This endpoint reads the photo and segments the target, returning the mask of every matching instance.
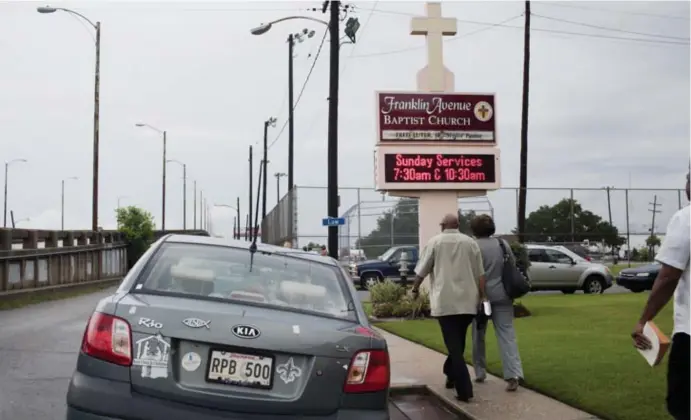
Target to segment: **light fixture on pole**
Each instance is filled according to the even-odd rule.
[[[274,175],[276,178],[276,182],[277,182],[276,186],[277,200],[277,206],[280,201],[280,178],[283,177],[287,176],[286,173],[278,172],[277,171]],[[289,186],[289,192],[290,190],[290,184]]]
[[[61,230],[64,230],[64,216],[65,212],[64,208],[65,198],[65,182],[69,180],[78,180],[79,178],[75,176],[71,177],[69,177],[61,180]]]
[[[161,230],[165,232],[165,222],[166,200],[166,164],[167,132],[164,130],[160,130],[157,128],[145,123],[136,123],[135,126],[140,127],[148,128],[152,130],[157,132],[162,135],[163,144],[162,159],[162,209]]]
[[[71,14],[83,20],[93,27],[95,31],[95,62],[94,85],[94,102],[93,125],[93,174],[92,197],[92,231],[98,231],[98,206],[99,184],[99,148],[100,118],[100,55],[101,33],[101,24],[99,21],[93,22],[85,16],[78,12],[67,8],[46,6],[37,7],[37,12],[43,14],[50,14],[60,10]]]
[[[5,169],[4,192],[4,206],[3,227],[6,228],[7,226],[7,220],[8,198],[8,171],[10,166],[15,163],[26,163],[28,160],[21,158],[15,159],[5,162]]]

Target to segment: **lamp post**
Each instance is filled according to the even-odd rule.
[[[4,192],[4,206],[3,227],[6,228],[7,226],[7,219],[8,197],[8,170],[11,165],[15,163],[26,163],[28,160],[20,158],[19,159],[15,159],[5,162],[5,169]]]
[[[240,215],[239,196],[237,199],[237,205],[235,206],[230,205],[226,204],[216,204],[218,203],[213,204],[213,207],[221,207],[228,208],[232,209],[236,211],[236,215],[234,217],[236,221],[234,225],[233,239],[240,239],[239,234],[239,225]],[[236,233],[235,229],[236,227],[236,223],[237,225],[238,232]]]
[[[65,210],[64,212],[65,194],[65,182],[69,180],[78,180],[78,177],[72,176],[74,177],[69,177],[61,180],[61,230],[64,230],[64,216]]]
[[[272,117],[264,122],[263,152],[263,181],[262,189],[263,187],[262,210],[262,219],[266,218],[267,208],[267,178],[268,156],[268,126],[275,127],[276,123],[276,118]]]
[[[193,229],[196,230],[197,228],[197,219],[196,214],[197,216],[197,182],[195,179],[193,183],[194,184],[194,188],[193,195],[194,193],[193,208]]]
[[[294,66],[293,62],[294,57],[293,50],[296,42],[301,43],[307,38],[312,38],[316,31],[305,28],[300,32],[289,34],[287,41],[288,47],[288,129],[288,177],[289,191],[294,183],[294,76]],[[253,30],[252,34],[260,35],[266,32],[257,31]]]
[[[92,21],[80,13],[67,8],[46,6],[36,8],[38,13],[47,14],[53,13],[57,11],[63,11],[78,17],[93,27],[95,31],[95,62],[94,85],[94,102],[93,125],[93,176],[92,199],[92,231],[98,231],[98,204],[99,182],[99,139],[100,125],[99,121],[100,113],[100,54],[101,32],[101,23]]]
[[[128,196],[118,196],[117,199],[117,208],[121,208],[121,199],[126,198],[128,198]]]
[[[136,123],[135,126],[138,127],[145,127],[157,132],[162,135],[163,144],[162,159],[162,211],[161,230],[165,232],[165,222],[166,200],[166,151],[167,135],[166,131],[156,128],[148,124],[144,123]]]
[[[175,163],[182,166],[183,170],[183,201],[182,199],[183,207],[183,230],[186,230],[186,219],[187,221],[186,214],[186,183],[187,179],[186,174],[186,164],[180,161],[174,159],[170,159],[165,162],[171,163]]]
[[[277,206],[280,201],[280,178],[286,176],[286,174],[281,172],[278,172],[273,175],[276,177],[277,187],[276,194],[277,192]],[[289,183],[289,192],[291,188],[291,187]]]
[[[327,216],[332,217],[338,217],[338,108],[340,39],[339,30],[341,6],[340,1],[330,1],[330,17],[328,22],[307,16],[292,16],[281,18],[252,29],[251,34],[260,35],[269,31],[274,24],[289,20],[308,20],[323,24],[328,28],[330,36],[330,65],[329,88],[329,112],[328,127],[327,160],[328,164],[327,173],[328,196],[327,203]],[[338,258],[338,226],[329,226],[328,231],[328,243],[329,255],[334,258]],[[354,43],[356,33],[360,26],[357,18],[350,17],[346,22],[345,31],[346,36]],[[324,2],[323,12],[326,13],[329,2]]]

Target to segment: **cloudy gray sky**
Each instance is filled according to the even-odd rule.
[[[243,217],[247,207],[248,145],[254,145],[257,168],[264,119],[277,116],[278,127],[269,131],[272,143],[286,119],[287,34],[305,28],[316,30],[315,37],[295,47],[295,80],[298,93],[317,52],[324,26],[305,21],[285,22],[261,37],[249,34],[250,27],[287,15],[326,16],[305,9],[322,5],[318,2],[53,2],[57,6],[72,8],[102,25],[100,225],[113,228],[118,196],[122,204],[143,206],[160,222],[161,142],[159,134],[133,125],[140,121],[168,131],[168,157],[188,164],[188,221],[192,221],[192,179],[212,202],[232,204],[240,195]],[[575,188],[628,187],[681,188],[689,159],[689,2],[534,2],[531,67],[529,184],[534,187]],[[68,229],[90,227],[93,89],[93,31],[66,13],[39,15],[34,9],[43,2],[0,2],[0,118],[1,160],[27,158],[27,164],[12,164],[9,176],[9,207],[18,219],[31,218],[18,226],[53,229],[60,226],[60,179],[77,176],[80,180],[67,182],[65,224]],[[356,45],[344,45],[341,52],[339,179],[342,186],[361,187],[361,201],[381,200],[381,195],[372,191],[375,132],[374,90],[414,90],[416,73],[425,63],[424,38],[409,35],[410,17],[424,13],[423,2],[352,2],[362,25]],[[443,15],[459,19],[457,37],[445,43],[445,63],[456,75],[457,92],[496,92],[498,133],[504,187],[518,185],[521,103],[523,2],[445,2]],[[328,66],[327,41],[296,111],[296,184],[326,186],[326,157]],[[326,189],[300,189],[299,232],[305,237],[327,235],[319,223],[326,212]],[[630,194],[631,225],[641,230],[650,223],[646,205],[656,193],[663,205],[657,228],[663,227],[678,204],[677,192],[638,191]],[[494,212],[502,232],[515,227],[515,192],[508,190],[491,193],[488,201],[465,204],[470,209]],[[167,228],[176,228],[182,225],[182,170],[171,164],[168,174]],[[269,172],[287,172],[287,129],[269,150]],[[605,217],[608,205],[603,191],[575,191],[574,197]],[[528,210],[570,195],[565,191],[530,191]],[[211,212],[217,232],[230,236],[232,211],[218,208]],[[624,194],[616,191],[612,198],[614,224],[625,229]],[[363,235],[373,226],[382,205],[363,205]],[[342,191],[341,213],[356,203],[356,190]],[[269,178],[268,207],[276,205],[276,179]]]

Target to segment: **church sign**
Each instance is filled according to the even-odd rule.
[[[479,145],[496,145],[495,122],[495,107],[494,94],[438,93],[408,92],[377,92],[378,132],[379,142],[435,142],[468,143]]]

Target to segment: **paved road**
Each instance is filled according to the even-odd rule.
[[[615,284],[604,292],[605,294],[609,294],[632,293],[627,289],[622,287]],[[370,301],[370,295],[368,291],[357,290],[358,296],[361,302],[365,302]],[[540,292],[532,292],[528,295],[540,295],[563,294],[559,291],[542,291]],[[575,293],[578,294],[583,294],[582,290]]]
[[[48,302],[8,311],[0,311],[0,420],[63,420],[65,416],[65,397],[68,384],[76,364],[76,360],[86,321],[99,300],[113,292],[114,288],[93,294],[62,300]]]

